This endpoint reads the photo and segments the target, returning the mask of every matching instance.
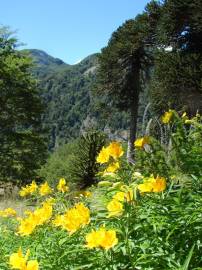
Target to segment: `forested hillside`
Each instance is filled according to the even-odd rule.
[[[34,63],[33,72],[39,81],[39,85],[46,109],[43,115],[43,122],[48,131],[50,140],[49,147],[52,148],[63,142],[67,142],[70,138],[78,136],[79,131],[82,123],[89,113],[90,109],[90,95],[89,90],[94,80],[95,76],[94,72],[97,64],[96,55],[92,55],[86,58],[80,63],[76,65],[70,65],[66,64],[61,60],[52,57],[40,50],[29,50],[25,51],[33,58]]]
[[[82,130],[88,129],[93,127],[103,129],[110,133],[116,130],[122,131],[122,135],[126,135],[127,123],[127,114],[116,111],[116,109],[112,109],[108,112],[106,112],[93,94],[94,85],[96,76],[96,71],[98,63],[97,54],[90,55],[77,64],[73,65],[69,65],[63,62],[62,60],[55,58],[40,50],[33,49],[31,50],[23,50],[23,52],[29,55],[33,60],[34,67],[33,65],[32,71],[39,82],[39,85],[45,106],[45,111],[43,115],[43,123],[49,135],[49,149],[57,148],[59,144],[67,143],[70,139],[75,138],[79,135]]]

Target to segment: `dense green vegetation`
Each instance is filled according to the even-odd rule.
[[[162,126],[170,130],[168,137],[169,144],[160,142],[156,137],[150,137],[146,141],[138,139],[135,144],[138,155],[138,162],[134,165],[126,162],[126,154],[123,150],[122,145],[116,142],[107,143],[98,155],[97,160],[100,165],[99,175],[100,179],[98,185],[91,187],[91,191],[73,192],[63,178],[56,183],[37,185],[33,182],[22,189],[20,194],[27,198],[27,202],[37,201],[37,207],[31,211],[26,211],[22,219],[16,219],[14,209],[6,209],[0,212],[0,269],[5,270],[12,268],[22,270],[29,270],[28,265],[32,259],[32,270],[59,270],[63,269],[72,270],[84,269],[97,270],[132,270],[136,269],[153,270],[201,270],[202,258],[201,240],[202,232],[202,198],[201,165],[202,133],[201,116],[198,115],[189,120],[186,115],[180,116],[176,111],[169,111],[160,119]],[[115,162],[120,164],[119,168],[112,174],[106,174],[105,170]],[[30,249],[29,257],[25,263],[26,268],[22,268],[18,262],[24,260],[27,249]]]
[[[105,143],[106,139],[106,135],[98,131],[90,130],[81,136],[65,145],[59,147],[48,159],[45,165],[38,172],[41,177],[42,178],[50,183],[54,183],[56,179],[63,178],[67,179],[72,188],[80,189],[84,189],[98,182],[97,174],[99,169],[99,165],[96,161],[96,157]]]
[[[46,159],[47,145],[46,147],[41,121],[41,116],[43,111],[43,107],[38,90],[36,81],[31,75],[29,71],[31,67],[31,63],[30,59],[24,56],[18,51],[15,49],[17,45],[17,41],[12,35],[7,28],[0,28],[0,142],[0,180],[9,181],[17,180],[26,182],[29,179],[36,176],[36,171]]]
[[[94,80],[94,68],[96,68],[96,55],[89,56],[79,64],[74,66],[70,66],[59,60],[56,60],[45,53],[37,50],[28,51],[33,58],[35,63],[37,64],[33,71],[39,81],[39,86],[42,90],[42,97],[46,106],[46,110],[43,117],[43,122],[46,128],[48,129],[50,138],[49,147],[51,149],[58,146],[59,144],[68,142],[70,140],[78,136],[83,122],[90,112],[90,88]]]

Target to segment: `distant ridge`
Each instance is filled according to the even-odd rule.
[[[49,148],[51,149],[57,147],[60,143],[65,143],[79,135],[83,121],[85,120],[90,113],[91,107],[90,91],[94,82],[96,69],[98,63],[97,58],[97,54],[93,54],[85,58],[77,64],[73,65],[68,65],[61,60],[53,57],[41,50],[33,49],[28,50],[23,50],[22,53],[28,54],[33,60],[34,65],[32,72],[39,81],[39,87],[41,90],[41,95],[44,101],[46,110],[43,119],[44,125],[49,131],[49,141],[50,139]]]

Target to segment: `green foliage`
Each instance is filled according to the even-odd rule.
[[[158,22],[157,33],[158,37],[157,38],[160,44],[164,44],[166,46],[173,46],[174,50],[177,49],[188,51],[190,52],[201,53],[202,40],[201,36],[202,30],[202,9],[200,0],[184,0],[186,1],[178,0],[169,0],[167,1],[163,1],[163,5],[161,11],[161,15],[159,23]]]
[[[94,72],[88,72],[88,70],[96,65],[96,56],[91,56],[91,58],[84,60],[79,65],[71,66],[64,64],[60,65],[56,68],[52,64],[47,67],[43,65],[41,67],[45,69],[41,73],[40,65],[36,68],[35,74],[38,73],[37,77],[40,77],[40,86],[43,90],[42,97],[47,105],[43,118],[43,122],[49,131],[49,148],[52,149],[57,146],[68,142],[73,138],[78,136],[83,121],[86,119],[90,112],[90,96],[89,89],[94,81]]]
[[[133,165],[126,163],[122,157],[119,161],[121,165],[120,170],[112,177],[107,176],[109,186],[91,188],[92,196],[87,198],[78,196],[74,197],[71,193],[54,192],[50,195],[54,199],[53,210],[53,217],[48,221],[34,230],[30,235],[22,237],[16,233],[19,221],[10,218],[0,217],[0,266],[2,270],[10,269],[8,263],[10,255],[22,247],[24,254],[29,247],[31,251],[30,258],[38,261],[41,269],[47,270],[52,269],[58,270],[63,269],[71,270],[86,269],[109,270],[116,269],[131,270],[135,269],[156,270],[200,270],[202,263],[202,245],[201,241],[202,223],[202,190],[201,167],[196,158],[197,170],[193,169],[193,163],[186,161],[185,152],[188,148],[187,156],[193,160],[194,155],[202,157],[195,141],[201,138],[201,124],[199,115],[189,120],[184,114],[182,120],[175,111],[169,123],[164,124],[169,131],[164,143],[173,141],[173,148],[163,157],[156,155],[161,145],[157,140],[150,140],[150,146],[154,146],[150,152],[147,147],[138,151],[145,152],[145,158],[148,162],[139,167],[138,163]],[[90,208],[91,221],[72,234],[68,234],[66,230],[59,227],[54,227],[52,222],[58,214],[63,213],[76,202],[81,202]],[[108,229],[115,229],[119,243],[108,249],[98,247],[93,249],[87,248],[86,235],[104,225]],[[159,184],[155,187],[161,190],[141,192],[140,185],[145,182],[149,173],[158,173],[162,180],[167,182],[163,190]],[[107,204],[119,194],[117,201],[123,206],[121,213],[108,217]],[[160,164],[169,164],[170,160],[175,160],[176,164],[172,171],[160,170],[158,162],[149,164],[155,154]],[[83,144],[78,143],[79,150],[85,149],[86,140],[82,139]],[[56,190],[57,183],[53,183],[52,189]],[[88,141],[93,139],[88,134]],[[175,172],[174,177],[167,177]],[[107,237],[106,242],[110,241],[110,236]],[[120,193],[125,195],[121,200]],[[81,217],[77,215],[78,222]],[[95,235],[94,241],[98,240]],[[81,214],[82,219],[85,213]],[[188,123],[191,127],[187,128]]]
[[[74,158],[74,150],[77,146],[78,139],[72,141],[67,144],[61,146],[52,153],[50,155],[46,162],[40,169],[37,174],[43,179],[49,181],[47,182],[53,184],[61,178],[65,178],[71,185],[75,185],[72,181],[70,170],[71,162]]]
[[[199,0],[189,1],[191,0],[182,1],[170,0],[168,1],[164,1],[161,10],[161,14],[156,31],[156,46],[155,48],[153,73],[151,85],[151,97],[154,109],[156,112],[161,113],[169,107],[179,110],[186,109],[191,115],[195,114],[197,110],[202,111],[202,83],[201,79],[202,75],[202,63],[201,56],[202,38],[201,40],[202,32],[201,1]]]
[[[41,115],[43,111],[43,107],[39,95],[36,82],[31,75],[29,71],[31,64],[30,59],[21,55],[20,52],[15,49],[17,42],[5,28],[1,28],[0,31],[0,111],[0,161],[1,165],[0,174],[0,178],[5,181],[9,180],[14,181],[27,181],[36,174],[36,169],[38,169],[44,161],[46,157],[46,147],[41,124]]]
[[[192,116],[198,109],[201,110],[202,106],[201,98],[202,94],[202,83],[201,79],[202,75],[202,59],[201,54],[180,52],[165,52],[161,51],[156,54],[155,59],[154,71],[153,75],[150,89],[151,93],[151,98],[154,110],[158,113],[161,113],[166,110],[170,107],[177,109],[179,111],[183,109],[187,110]]]
[[[90,186],[96,183],[97,181],[97,174],[99,169],[99,165],[96,161],[96,158],[101,149],[104,145],[106,140],[106,135],[100,132],[96,131],[88,131],[88,132],[80,137],[75,148],[73,152],[73,157],[70,165],[71,181],[78,184],[77,185],[81,188],[85,188]]]
[[[105,142],[106,137],[103,133],[96,131],[88,131],[87,133],[65,145],[61,146],[51,154],[46,163],[38,172],[39,176],[50,183],[55,183],[59,179],[64,177],[68,182],[72,188],[85,188],[97,182],[96,177],[98,170],[99,166],[96,162],[96,157]]]
[[[202,161],[202,147],[201,143],[202,141],[201,118],[198,114],[190,120],[188,120],[187,116],[181,118],[176,112],[173,112],[172,121],[166,125],[162,125],[162,133],[159,141],[157,137],[150,138],[151,142],[146,151],[141,150],[137,150],[137,166],[140,168],[144,167],[148,174],[154,173],[156,175],[160,175],[164,174],[169,178],[175,174],[175,171],[181,172],[182,174],[195,175],[200,177],[201,173]]]
[[[129,142],[130,140],[129,148],[129,152],[132,158],[133,146],[133,141],[135,140],[136,134],[138,117],[139,95],[146,83],[147,71],[150,61],[150,53],[147,46],[151,46],[154,32],[154,16],[151,21],[152,13],[152,8],[148,8],[148,12],[145,11],[143,14],[139,15],[133,20],[129,20],[127,21],[113,33],[107,47],[103,48],[101,53],[99,56],[99,64],[97,86],[95,90],[96,94],[100,97],[101,101],[109,106],[113,106],[119,108],[120,111],[124,111],[129,113],[130,124],[129,125]]]
[[[35,66],[31,69],[36,78],[39,80],[39,86],[41,89],[41,95],[46,105],[46,109],[43,115],[43,124],[49,131],[49,149],[51,150],[55,149],[60,145],[67,143],[76,138],[81,134],[81,129],[92,127],[103,130],[107,127],[114,132],[117,130],[127,129],[128,125],[127,116],[124,112],[123,114],[111,107],[107,112],[102,110],[100,106],[97,106],[99,99],[92,95],[91,90],[93,89],[96,78],[97,62],[97,54],[91,55],[82,60],[80,63],[73,65],[69,65],[58,59],[52,57],[42,51],[36,50],[23,50],[22,52],[31,56],[35,64]]]

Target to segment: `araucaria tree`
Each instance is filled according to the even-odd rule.
[[[154,68],[154,75],[152,81],[152,99],[154,107],[159,114],[170,107],[180,110],[184,109],[191,114],[195,114],[197,110],[202,112],[202,27],[202,4],[201,0],[165,0],[163,3],[161,18],[158,23],[157,32],[156,46],[158,49],[155,55]]]
[[[150,49],[153,43],[156,24],[158,20],[159,12],[161,6],[156,1],[152,1],[147,7],[145,12],[141,15],[139,15],[134,19],[127,21],[113,33],[107,47],[103,48],[99,58],[98,85],[96,89],[96,93],[101,96],[107,96],[107,99],[111,106],[114,106],[118,108],[122,111],[128,111],[130,118],[129,145],[129,150],[128,157],[129,161],[133,159],[133,146],[136,136],[138,114],[139,94],[142,90],[144,85],[143,79],[148,70],[150,63]]]
[[[15,49],[18,41],[12,37],[7,28],[0,28],[0,180],[7,181],[28,181],[35,176],[36,169],[38,169],[46,156],[46,147],[45,140],[42,134],[41,119],[41,114],[43,110],[43,107],[40,99],[36,81],[30,74],[31,61],[19,51]]]

